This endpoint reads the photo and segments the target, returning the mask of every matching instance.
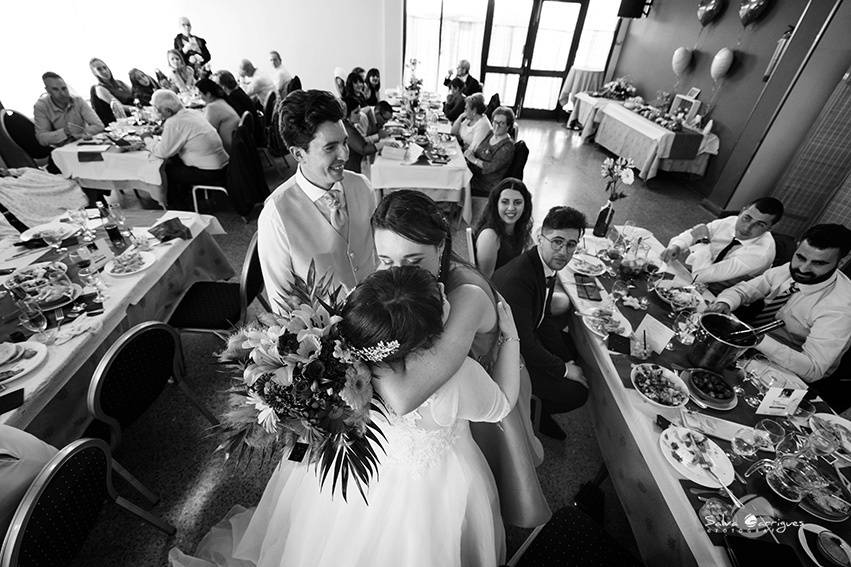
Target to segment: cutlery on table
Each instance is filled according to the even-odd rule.
[[[695,448],[695,455],[697,462],[720,486],[726,493],[736,508],[740,508],[744,505],[727,486],[722,482],[713,469],[714,463],[710,457],[705,453],[703,447],[700,445],[691,432],[688,433]]]
[[[61,328],[61,326],[65,318],[65,314],[62,308],[57,308],[54,312],[54,317],[57,323],[57,333]]]

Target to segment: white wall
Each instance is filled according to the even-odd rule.
[[[177,19],[184,15],[191,19],[194,32],[207,40],[214,70],[227,69],[236,72],[241,58],[249,58],[261,71],[270,72],[269,49],[280,51],[286,68],[300,77],[305,88],[331,89],[333,67],[340,66],[348,72],[355,66],[381,69],[383,85],[392,86],[401,80],[402,0],[147,0],[136,4],[105,0],[9,0],[2,7],[3,32],[0,37],[0,99],[6,107],[31,115],[33,103],[43,91],[40,75],[49,69],[63,76],[71,88],[86,99],[94,79],[88,67],[89,58],[104,58],[116,77],[126,82],[129,69],[137,66],[152,75],[155,68],[167,70],[165,51],[172,47],[173,38],[180,30]]]

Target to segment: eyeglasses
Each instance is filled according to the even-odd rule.
[[[572,240],[565,240],[561,238],[557,238],[551,239],[542,234],[539,236],[549,242],[551,249],[556,252],[559,252],[565,248],[569,249],[574,249],[578,246],[578,241]]]
[[[508,124],[507,121],[498,121],[494,120],[492,123],[493,126],[506,126],[506,128]]]

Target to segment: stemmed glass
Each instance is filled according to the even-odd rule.
[[[763,444],[761,436],[755,429],[748,427],[743,427],[736,431],[731,442],[733,453],[738,457],[744,460],[750,461],[756,455],[757,451]]]
[[[45,230],[40,233],[41,238],[58,254],[61,255],[65,254],[68,250],[61,246],[64,235],[62,231],[54,229],[48,229],[50,230]]]
[[[119,203],[109,203],[109,211],[119,228],[119,232],[126,238],[132,234],[132,232],[127,226],[125,214]]]
[[[88,214],[85,208],[79,208],[75,209],[68,209],[68,214],[71,221],[81,227],[82,231],[81,238],[84,242],[92,242],[94,239],[94,232],[88,227]]]
[[[628,295],[628,287],[625,281],[620,280],[616,280],[613,284],[611,291],[611,295],[615,303],[622,299]]]
[[[762,434],[768,441],[772,447],[777,447],[782,440],[786,437],[786,431],[778,422],[771,419],[762,419],[756,423],[754,429]]]
[[[20,301],[19,305],[21,312],[19,322],[24,328],[36,334],[32,338],[47,345],[53,338],[47,335],[48,320],[35,301]]]
[[[94,300],[97,303],[103,303],[106,298],[102,292],[104,285],[99,273],[95,270],[91,268],[80,268],[78,271],[78,275],[85,285],[94,289],[96,293]]]

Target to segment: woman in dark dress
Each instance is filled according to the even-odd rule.
[[[376,106],[381,99],[381,86],[380,73],[377,68],[370,68],[366,75],[366,89],[367,91],[366,104],[370,106]]]
[[[133,98],[132,90],[123,82],[114,78],[111,69],[99,58],[92,58],[89,63],[91,71],[99,82],[91,88],[91,100],[93,108],[98,116],[105,125],[112,123],[119,117],[123,117],[133,110]]]
[[[523,252],[531,243],[532,215],[532,200],[530,192],[523,182],[515,178],[506,178],[491,191],[486,205],[474,230],[477,267],[485,277],[490,278],[495,270]]]
[[[137,68],[130,69],[129,76],[134,100],[138,100],[138,103],[144,106],[149,106],[151,97],[154,91],[158,89],[159,85],[155,79]]]

